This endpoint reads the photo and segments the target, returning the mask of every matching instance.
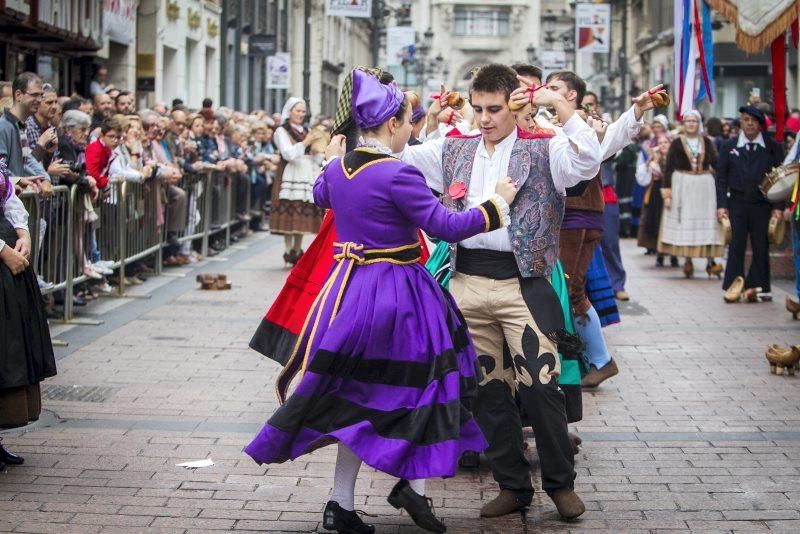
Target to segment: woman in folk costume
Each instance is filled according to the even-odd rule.
[[[692,278],[694,271],[692,261],[694,257],[707,258],[706,270],[709,276],[716,275],[719,279],[723,270],[722,266],[715,263],[714,259],[723,255],[724,245],[716,215],[716,185],[710,170],[716,165],[717,154],[712,141],[704,135],[701,116],[698,111],[692,110],[683,115],[684,133],[672,142],[667,155],[661,193],[664,203],[664,210],[657,252],[687,258],[683,269],[685,277]]]
[[[277,384],[282,404],[245,451],[259,463],[281,463],[338,440],[338,450],[333,494],[324,511],[323,527],[343,533],[372,533],[375,527],[364,524],[353,509],[355,479],[362,462],[401,479],[389,495],[390,505],[405,509],[419,526],[433,532],[445,532],[445,527],[433,514],[430,501],[424,497],[424,478],[454,476],[459,455],[466,450],[483,450],[487,444],[470,413],[463,407],[461,399],[476,389],[476,354],[463,319],[450,295],[444,292],[421,264],[417,228],[445,240],[458,240],[502,227],[517,191],[508,178],[498,183],[496,197],[465,213],[450,213],[432,196],[420,171],[390,156],[404,148],[411,134],[411,107],[401,91],[360,70],[353,72],[352,114],[365,139],[365,146],[330,161],[314,186],[315,203],[336,212],[336,230],[341,242],[334,244],[336,263],[315,302]],[[290,382],[298,372],[302,376],[292,395],[285,399]],[[338,136],[332,146],[338,143],[343,151],[344,137]]]
[[[0,429],[20,427],[39,419],[41,408],[40,382],[49,377],[56,375],[56,365],[45,312],[31,257],[31,240],[28,228],[28,214],[20,199],[15,196],[14,185],[10,179],[4,160],[0,158],[0,342],[3,346],[0,350]],[[24,459],[4,449],[0,436],[0,471],[4,471],[5,465],[21,465]]]
[[[320,160],[311,155],[311,145],[323,135],[317,130],[309,132],[303,125],[306,114],[306,104],[301,98],[290,97],[284,106],[281,116],[282,123],[274,133],[274,142],[281,154],[281,162],[273,184],[270,213],[270,233],[284,235],[285,243],[284,261],[293,266],[303,254],[302,245],[303,235],[319,233],[323,213],[313,202],[312,187],[320,168]]]
[[[666,134],[661,134],[655,139],[655,143],[648,147],[648,159],[643,159],[637,167],[637,181],[646,188],[643,203],[643,210],[638,235],[638,246],[651,250],[656,251],[658,244],[658,238],[664,205],[661,191],[667,156],[671,143]],[[656,253],[656,266],[663,267],[665,258],[664,254]],[[677,257],[673,257],[677,264]]]
[[[313,304],[320,292],[334,263],[333,244],[339,240],[336,234],[333,211],[328,209],[317,236],[288,275],[286,282],[260,324],[250,343],[250,347],[284,366],[291,355],[298,336]],[[352,103],[353,70],[345,76],[338,103],[333,130],[334,135],[345,135],[347,152],[359,147],[360,131],[353,118]],[[376,68],[359,67],[357,70],[373,74],[384,84],[392,84],[393,78],[391,74]],[[422,247],[421,263],[425,264],[429,257],[427,246],[421,231],[418,238]]]

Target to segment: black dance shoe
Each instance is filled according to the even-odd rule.
[[[328,501],[323,514],[323,528],[330,531],[335,531],[341,534],[373,534],[375,531],[375,527],[364,523],[359,516],[357,511],[350,511],[343,509],[336,501]]]
[[[10,452],[5,449],[0,440],[0,462],[9,465],[21,465],[25,462],[23,458]],[[0,471],[2,471],[1,467]]]
[[[434,514],[432,499],[420,495],[411,488],[408,481],[403,479],[395,485],[387,499],[390,504],[397,509],[404,508],[416,525],[425,530],[436,533],[442,533],[446,532],[446,527]]]

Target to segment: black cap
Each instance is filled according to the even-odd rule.
[[[750,105],[746,105],[739,108],[739,112],[748,114],[755,118],[762,126],[766,126],[766,120],[763,112],[754,106]]]

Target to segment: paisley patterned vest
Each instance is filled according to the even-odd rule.
[[[564,197],[554,188],[549,161],[549,137],[525,138],[521,135],[514,144],[510,158],[508,176],[519,181],[520,189],[510,208],[511,223],[508,228],[511,243],[520,273],[524,277],[549,277],[559,256],[559,236],[564,210]],[[444,183],[443,205],[454,211],[465,211],[466,198],[452,199],[447,193],[453,183],[463,182],[468,192],[475,157],[481,137],[453,137],[446,140],[442,151]],[[451,244],[451,270],[455,269],[457,244]]]

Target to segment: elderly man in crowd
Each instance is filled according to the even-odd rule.
[[[146,137],[144,144],[144,162],[155,164],[157,169],[155,177],[162,181],[167,199],[166,217],[167,245],[164,256],[165,265],[180,265],[190,263],[189,258],[180,252],[179,234],[185,231],[187,226],[187,196],[185,190],[177,185],[182,176],[181,170],[173,160],[173,156],[162,143],[165,133],[161,126],[161,116],[150,109],[139,114]]]

